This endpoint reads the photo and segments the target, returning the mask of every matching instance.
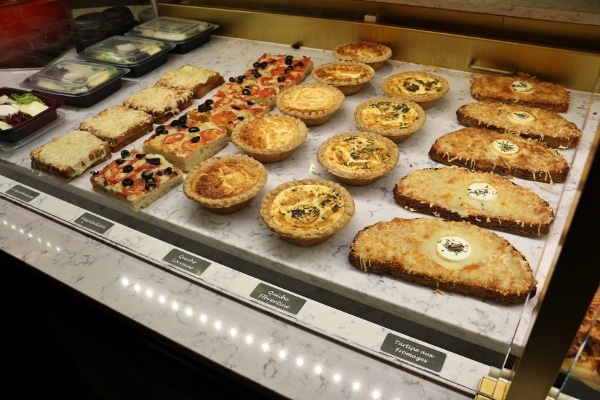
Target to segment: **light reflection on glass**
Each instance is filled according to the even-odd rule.
[[[264,352],[266,352],[270,350],[270,345],[268,343],[264,342],[262,345],[262,348]]]
[[[166,301],[166,297],[164,295],[160,295],[158,299],[159,303],[164,304]]]
[[[191,317],[193,314],[193,312],[191,308],[189,307],[187,307],[185,311],[185,315],[189,317]]]
[[[251,344],[254,342],[254,337],[251,335],[247,335],[245,339],[246,343],[250,345]]]
[[[141,291],[141,287],[140,285],[136,283],[134,286],[134,290],[139,293]]]
[[[220,321],[216,321],[214,325],[214,326],[216,330],[220,330],[222,327],[222,322]]]
[[[340,382],[342,378],[340,374],[339,373],[335,373],[333,376],[333,378],[334,382],[338,383]]]
[[[321,365],[317,365],[316,367],[315,365],[314,372],[318,375],[320,375],[323,371],[323,369]]]
[[[207,314],[201,314],[199,319],[203,324],[206,323],[207,319],[208,319],[206,315]]]
[[[152,289],[147,289],[146,292],[146,298],[147,296],[150,300],[154,295],[154,291],[153,293]]]
[[[380,398],[381,396],[381,392],[379,390],[375,389],[374,391],[373,389],[372,395],[371,393],[372,398],[376,400]]]
[[[354,381],[352,385],[352,389],[355,391],[358,391],[359,390],[361,386],[360,382],[356,381]]]
[[[237,329],[236,328],[232,328],[230,331],[230,335],[233,337],[236,337],[238,333]]]
[[[171,305],[171,307],[174,311],[178,311],[179,309],[179,303],[175,301],[173,301]]]
[[[287,356],[287,351],[285,350],[280,350],[279,353],[279,358],[281,359],[285,359]]]
[[[296,364],[298,367],[302,367],[303,366],[305,362],[303,358],[302,357],[298,357],[296,360]]]

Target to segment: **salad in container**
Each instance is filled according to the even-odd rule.
[[[3,87],[0,90],[0,142],[13,143],[23,140],[57,119],[57,110],[61,103],[47,97],[18,89]]]

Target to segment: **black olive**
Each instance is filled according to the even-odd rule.
[[[152,179],[154,175],[153,171],[149,170],[144,170],[141,175],[144,180]]]
[[[255,103],[253,100],[249,100],[245,103],[247,103],[247,105],[251,106],[255,104]]]
[[[165,167],[164,173],[168,175],[170,175],[174,172],[173,171],[172,167],[167,167],[166,169]]]
[[[236,81],[238,82],[236,83],[243,83],[244,79],[245,81],[245,77],[244,75],[239,75],[241,76],[238,76]]]
[[[293,56],[289,55],[287,55],[285,60],[285,64],[288,65],[292,64],[293,60]]]
[[[257,70],[253,70],[252,77],[253,75],[253,78],[257,79],[261,77],[263,75]]]
[[[292,65],[288,65],[290,66],[287,66],[286,70],[289,71],[293,70],[295,67]]]
[[[149,158],[145,161],[148,163],[155,166],[161,164],[161,158],[157,157],[152,157],[154,158]]]
[[[155,180],[153,179],[149,179],[151,180],[146,181],[145,185],[145,189],[148,190],[152,189],[157,187],[157,184]]]
[[[120,158],[121,159],[116,159],[115,162],[117,165],[123,164],[125,161],[124,159]]]
[[[297,64],[297,66],[301,66],[300,67],[304,66],[304,63],[301,61],[300,60]]]
[[[240,110],[240,107],[236,105],[232,105],[231,108],[238,111]]]
[[[235,78],[233,77],[231,77],[227,80],[229,80],[229,82],[234,83],[235,82]]]
[[[277,78],[277,82],[283,82],[287,79],[286,78],[285,76],[281,76]]]
[[[197,110],[200,112],[206,112],[210,110],[211,110],[211,106],[205,103],[203,104],[198,105]]]
[[[266,68],[268,66],[268,62],[266,61],[262,61],[264,62],[261,62],[259,66],[262,68]]]
[[[196,126],[193,126],[188,128],[188,131],[192,133],[200,131],[200,128]]]
[[[129,178],[125,178],[124,180],[123,178],[122,185],[127,187],[128,186],[132,186],[134,182],[133,179]]]
[[[145,158],[146,156],[146,154],[142,153],[138,153],[137,155],[136,153],[136,158],[139,159]]]
[[[207,99],[205,102],[205,104],[210,105],[211,105],[215,102],[211,99]]]
[[[123,167],[123,172],[128,173],[132,172],[134,168],[133,167],[132,165],[128,164]]]
[[[244,119],[244,117],[242,116],[237,116],[237,118],[239,121],[243,121]]]
[[[94,176],[98,175],[99,173],[99,171],[91,171],[91,175]]]
[[[201,137],[200,139],[200,136],[196,136],[190,139],[192,143],[196,143],[200,141]]]
[[[155,132],[158,134],[161,134],[165,132],[166,129],[164,125],[159,125],[155,128]]]
[[[126,158],[130,156],[132,154],[127,150],[126,149],[121,151],[121,156],[122,158]]]
[[[170,122],[170,126],[175,127],[179,126],[180,122],[177,120],[173,120]]]
[[[291,47],[295,49],[299,49],[301,47],[301,43],[297,42],[295,43],[291,46]]]
[[[242,94],[247,96],[251,94],[251,90],[249,88],[245,88],[242,90]]]
[[[181,122],[186,123],[187,121],[187,116],[188,115],[184,114],[182,115],[177,119]]]

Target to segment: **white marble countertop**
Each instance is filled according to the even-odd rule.
[[[14,150],[0,152],[0,158],[4,166],[43,182],[49,182],[59,190],[102,205],[126,219],[150,221],[166,238],[170,232],[231,254],[274,273],[286,275],[296,280],[401,318],[417,322],[424,327],[503,354],[508,350],[517,331],[516,349],[524,340],[537,298],[525,307],[506,307],[451,294],[437,294],[426,288],[375,275],[366,275],[347,264],[348,245],[359,229],[378,220],[417,216],[395,205],[390,195],[394,181],[411,169],[435,165],[425,155],[434,137],[459,127],[454,114],[459,105],[471,101],[468,88],[468,73],[424,67],[449,79],[452,91],[429,112],[425,128],[401,146],[401,161],[393,173],[373,185],[350,189],[357,203],[357,214],[349,226],[323,245],[307,249],[284,243],[260,224],[257,209],[259,201],[255,201],[246,209],[232,216],[210,214],[184,196],[181,190],[175,190],[139,213],[130,212],[92,191],[86,175],[67,184],[30,172],[29,152],[41,144],[78,126],[79,122],[151,84],[165,72],[189,62],[219,71],[225,77],[238,75],[264,52],[298,52],[312,57],[316,65],[333,59],[330,53],[317,49],[294,50],[284,46],[217,37],[204,46],[186,55],[171,55],[167,64],[142,78],[125,80],[120,91],[90,108],[63,107],[58,125],[40,137]],[[150,293],[175,293],[177,304],[189,304],[192,315],[209,308],[196,299],[205,289],[163,271],[155,266],[133,261],[126,251],[112,255],[127,261],[127,267],[114,266],[119,271],[93,266],[102,261],[90,259],[88,266],[71,259],[80,255],[62,250],[59,255],[50,250],[22,250],[20,246],[40,246],[28,235],[20,236],[14,232],[30,232],[33,228],[27,212],[16,212],[12,204],[2,201],[5,230],[0,237],[2,248],[15,253],[34,266],[38,264],[37,256],[54,258],[54,262],[38,266],[42,270],[106,304],[131,317],[159,330],[166,329],[167,336],[199,351],[189,329],[196,329],[180,314],[187,312],[181,308],[170,313],[147,298]],[[550,185],[519,181],[547,199],[558,212],[549,238],[535,239],[505,235],[530,261],[541,287],[559,246],[559,240],[598,121],[599,100],[588,93],[571,92],[572,105],[566,116],[584,130],[584,139],[578,148],[561,151],[573,165],[569,178],[565,184]],[[291,159],[268,167],[270,177],[265,191],[287,180],[312,176],[316,173],[326,176],[314,158],[316,148],[331,131],[353,130],[352,109],[363,99],[381,94],[379,84],[388,74],[423,67],[400,62],[389,62],[377,75],[376,79],[359,94],[348,98],[343,108],[327,125],[311,128],[307,141]],[[370,350],[377,349],[387,329],[314,303],[295,318],[296,322]],[[257,285],[252,278],[220,264],[208,269],[202,279],[212,286],[244,297],[244,291]],[[154,262],[160,261],[168,251],[142,233],[112,229],[110,240],[124,249],[131,249]],[[48,198],[35,206],[52,217],[71,223],[82,213],[80,209],[71,210],[63,204]],[[465,382],[449,371],[466,371],[470,368],[455,368],[465,360],[450,354],[445,378],[471,388],[474,381]],[[14,87],[32,71],[11,71],[0,75],[0,85]],[[68,230],[48,237],[61,249],[70,248],[72,232]],[[294,330],[293,326],[267,316],[275,336]],[[105,246],[86,238],[87,255],[111,253]],[[365,324],[377,334],[371,338],[357,333],[355,327]],[[16,184],[9,179],[0,183],[0,192],[4,193]],[[260,382],[262,378],[246,368],[242,374]],[[10,217],[22,214],[25,222],[12,223]],[[232,311],[230,321],[236,321],[244,311]],[[222,153],[239,152],[231,143]],[[481,366],[474,363],[470,369],[479,375]],[[56,264],[56,259],[68,261],[69,266]],[[333,342],[331,355],[335,358],[337,345]],[[221,354],[209,354],[226,363]],[[188,329],[184,334],[171,329]],[[71,265],[77,266],[69,275]],[[139,141],[129,147],[139,146]],[[281,384],[270,382],[268,386]]]
[[[527,1],[517,0],[366,0],[406,5],[451,10],[529,19],[588,25],[600,25],[600,2],[593,0],[531,0]]]

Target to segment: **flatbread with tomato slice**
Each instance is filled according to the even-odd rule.
[[[143,146],[143,151],[147,153],[156,153],[161,155],[172,164],[186,172],[190,171],[192,167],[204,160],[214,155],[224,148],[228,143],[228,132],[220,128],[211,122],[202,122],[189,118],[181,118],[172,121],[169,125],[160,125],[155,129],[154,134],[144,141]]]
[[[119,158],[113,160],[101,170],[92,172],[90,182],[95,190],[105,194],[109,197],[118,201],[135,211],[148,206],[175,187],[183,182],[183,171],[166,160],[162,155],[143,153],[137,150],[122,150]]]

